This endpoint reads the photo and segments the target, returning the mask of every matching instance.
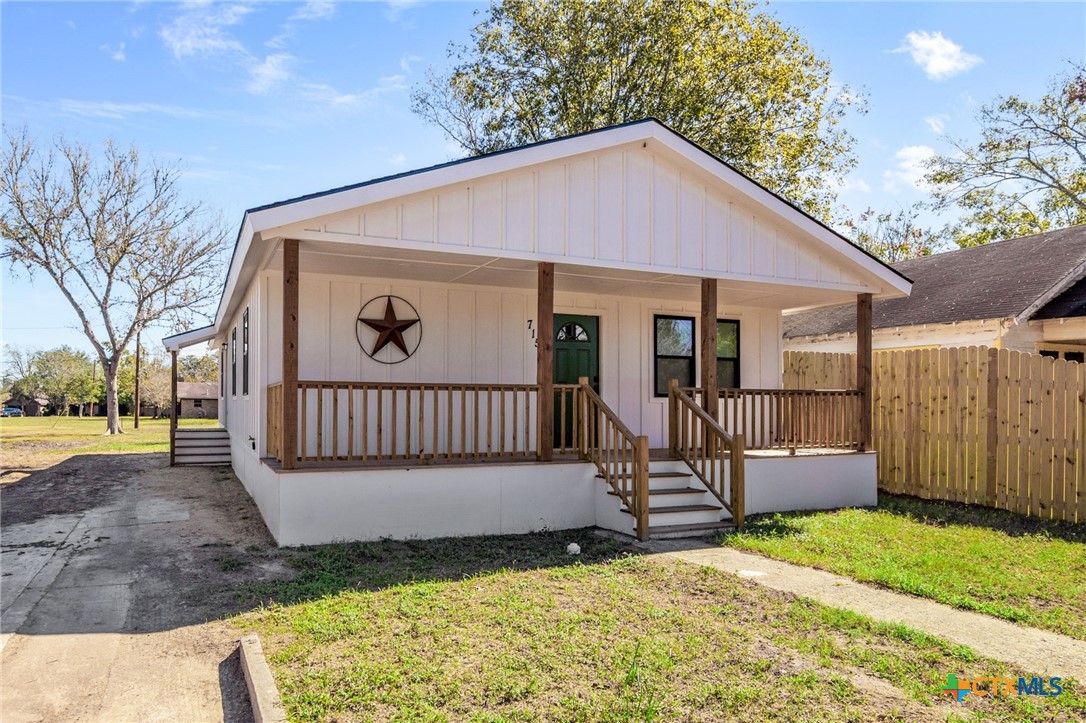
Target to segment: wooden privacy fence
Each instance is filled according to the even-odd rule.
[[[852,353],[841,353],[784,351],[783,383],[784,389],[797,390],[852,390],[857,388],[856,365],[856,355]]]
[[[878,454],[879,487],[889,492],[989,506],[1039,517],[1086,523],[1086,365],[1015,351],[970,347],[962,348],[878,352],[874,355],[872,408],[874,444]],[[833,359],[808,359],[819,352],[789,352],[785,357],[785,383],[823,384],[844,378],[852,355],[833,355]],[[817,368],[822,378],[801,377]]]

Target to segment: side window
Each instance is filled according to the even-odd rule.
[[[231,341],[231,389],[233,397],[237,395],[237,329],[236,327],[232,330]]]
[[[739,320],[717,319],[717,347],[716,351],[717,367],[717,387],[722,388],[740,388],[740,372],[739,365],[740,347]]]
[[[242,390],[244,395],[249,395],[249,374],[250,370],[249,341],[249,309],[247,307],[243,315],[242,352],[243,356],[242,371]]]
[[[194,399],[193,402],[193,407],[196,408],[201,408],[203,400],[201,399]]]
[[[655,315],[654,320],[654,345],[655,397],[667,397],[669,380],[675,378],[681,387],[692,387],[695,382],[694,318],[686,317]]]
[[[226,346],[224,343],[220,350],[220,366],[219,370],[220,376],[220,398],[226,398],[226,379],[227,375],[226,360]]]

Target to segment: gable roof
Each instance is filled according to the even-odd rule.
[[[219,395],[219,386],[218,382],[212,382],[208,383],[200,382],[177,382],[177,395],[178,399],[217,399]]]
[[[878,328],[1009,318],[1020,320],[1057,317],[1039,315],[1043,311],[1048,314],[1073,307],[1077,297],[1080,313],[1086,314],[1085,288],[1078,297],[1065,296],[1086,273],[1086,224],[900,262],[893,267],[914,280],[910,297],[875,300],[872,325]],[[789,338],[854,332],[855,328],[855,310],[851,305],[831,307],[786,315],[783,322],[784,336]]]
[[[240,292],[246,289],[258,266],[283,234],[312,219],[327,217],[398,198],[456,184],[471,183],[483,177],[519,170],[534,165],[637,142],[657,144],[727,186],[744,202],[775,217],[833,253],[864,277],[869,287],[879,289],[878,293],[892,296],[909,293],[910,279],[855,245],[829,227],[739,172],[738,170],[655,119],[650,118],[454,161],[252,208],[244,212],[212,330],[216,339],[224,333],[224,324],[238,309]],[[171,338],[172,345],[186,346],[194,342],[191,338]],[[535,253],[539,260],[562,260]]]

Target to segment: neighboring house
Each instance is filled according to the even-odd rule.
[[[49,400],[45,398],[38,398],[27,400],[21,398],[17,399],[12,398],[3,403],[3,407],[16,407],[22,409],[24,416],[42,416],[49,404]]]
[[[914,282],[911,296],[875,301],[873,323],[874,349],[899,349],[937,347],[986,346],[1035,353],[1082,362],[1086,348],[1086,224],[1055,231],[909,260],[893,266]],[[784,319],[785,349],[834,352],[854,351],[855,316],[850,307],[838,306],[785,314]]]
[[[851,301],[868,310],[871,299],[907,295],[909,280],[663,125],[647,120],[459,161],[251,209],[244,215],[214,325],[164,339],[171,353],[202,342],[220,350],[222,414],[231,463],[279,544],[506,533],[597,526],[644,536],[717,530],[732,509],[759,511],[875,504],[875,453],[790,455],[784,450],[829,443],[783,437],[773,412],[723,422],[732,432],[745,432],[747,453],[725,458],[722,450],[740,448],[712,430],[715,446],[671,444],[695,426],[711,429],[688,390],[669,391],[669,379],[686,388],[742,387],[775,404],[781,400],[782,309]],[[727,414],[738,409],[723,396],[707,408]],[[697,475],[673,454],[703,461]],[[838,395],[833,403],[852,404],[861,397]]]
[[[208,383],[196,382],[177,382],[178,417],[183,418],[200,418],[217,419],[218,415],[219,391],[219,384],[215,382]]]

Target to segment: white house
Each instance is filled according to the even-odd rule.
[[[644,537],[709,531],[746,512],[875,504],[875,453],[862,451],[870,431],[863,381],[856,392],[781,392],[782,310],[853,302],[868,331],[872,299],[906,295],[910,281],[657,121],[647,120],[455,162],[251,209],[243,220],[214,324],[164,340],[170,351],[205,341],[222,350],[221,422],[229,438],[231,464],[280,544],[522,532],[596,525]],[[861,358],[871,338],[859,335]]]

